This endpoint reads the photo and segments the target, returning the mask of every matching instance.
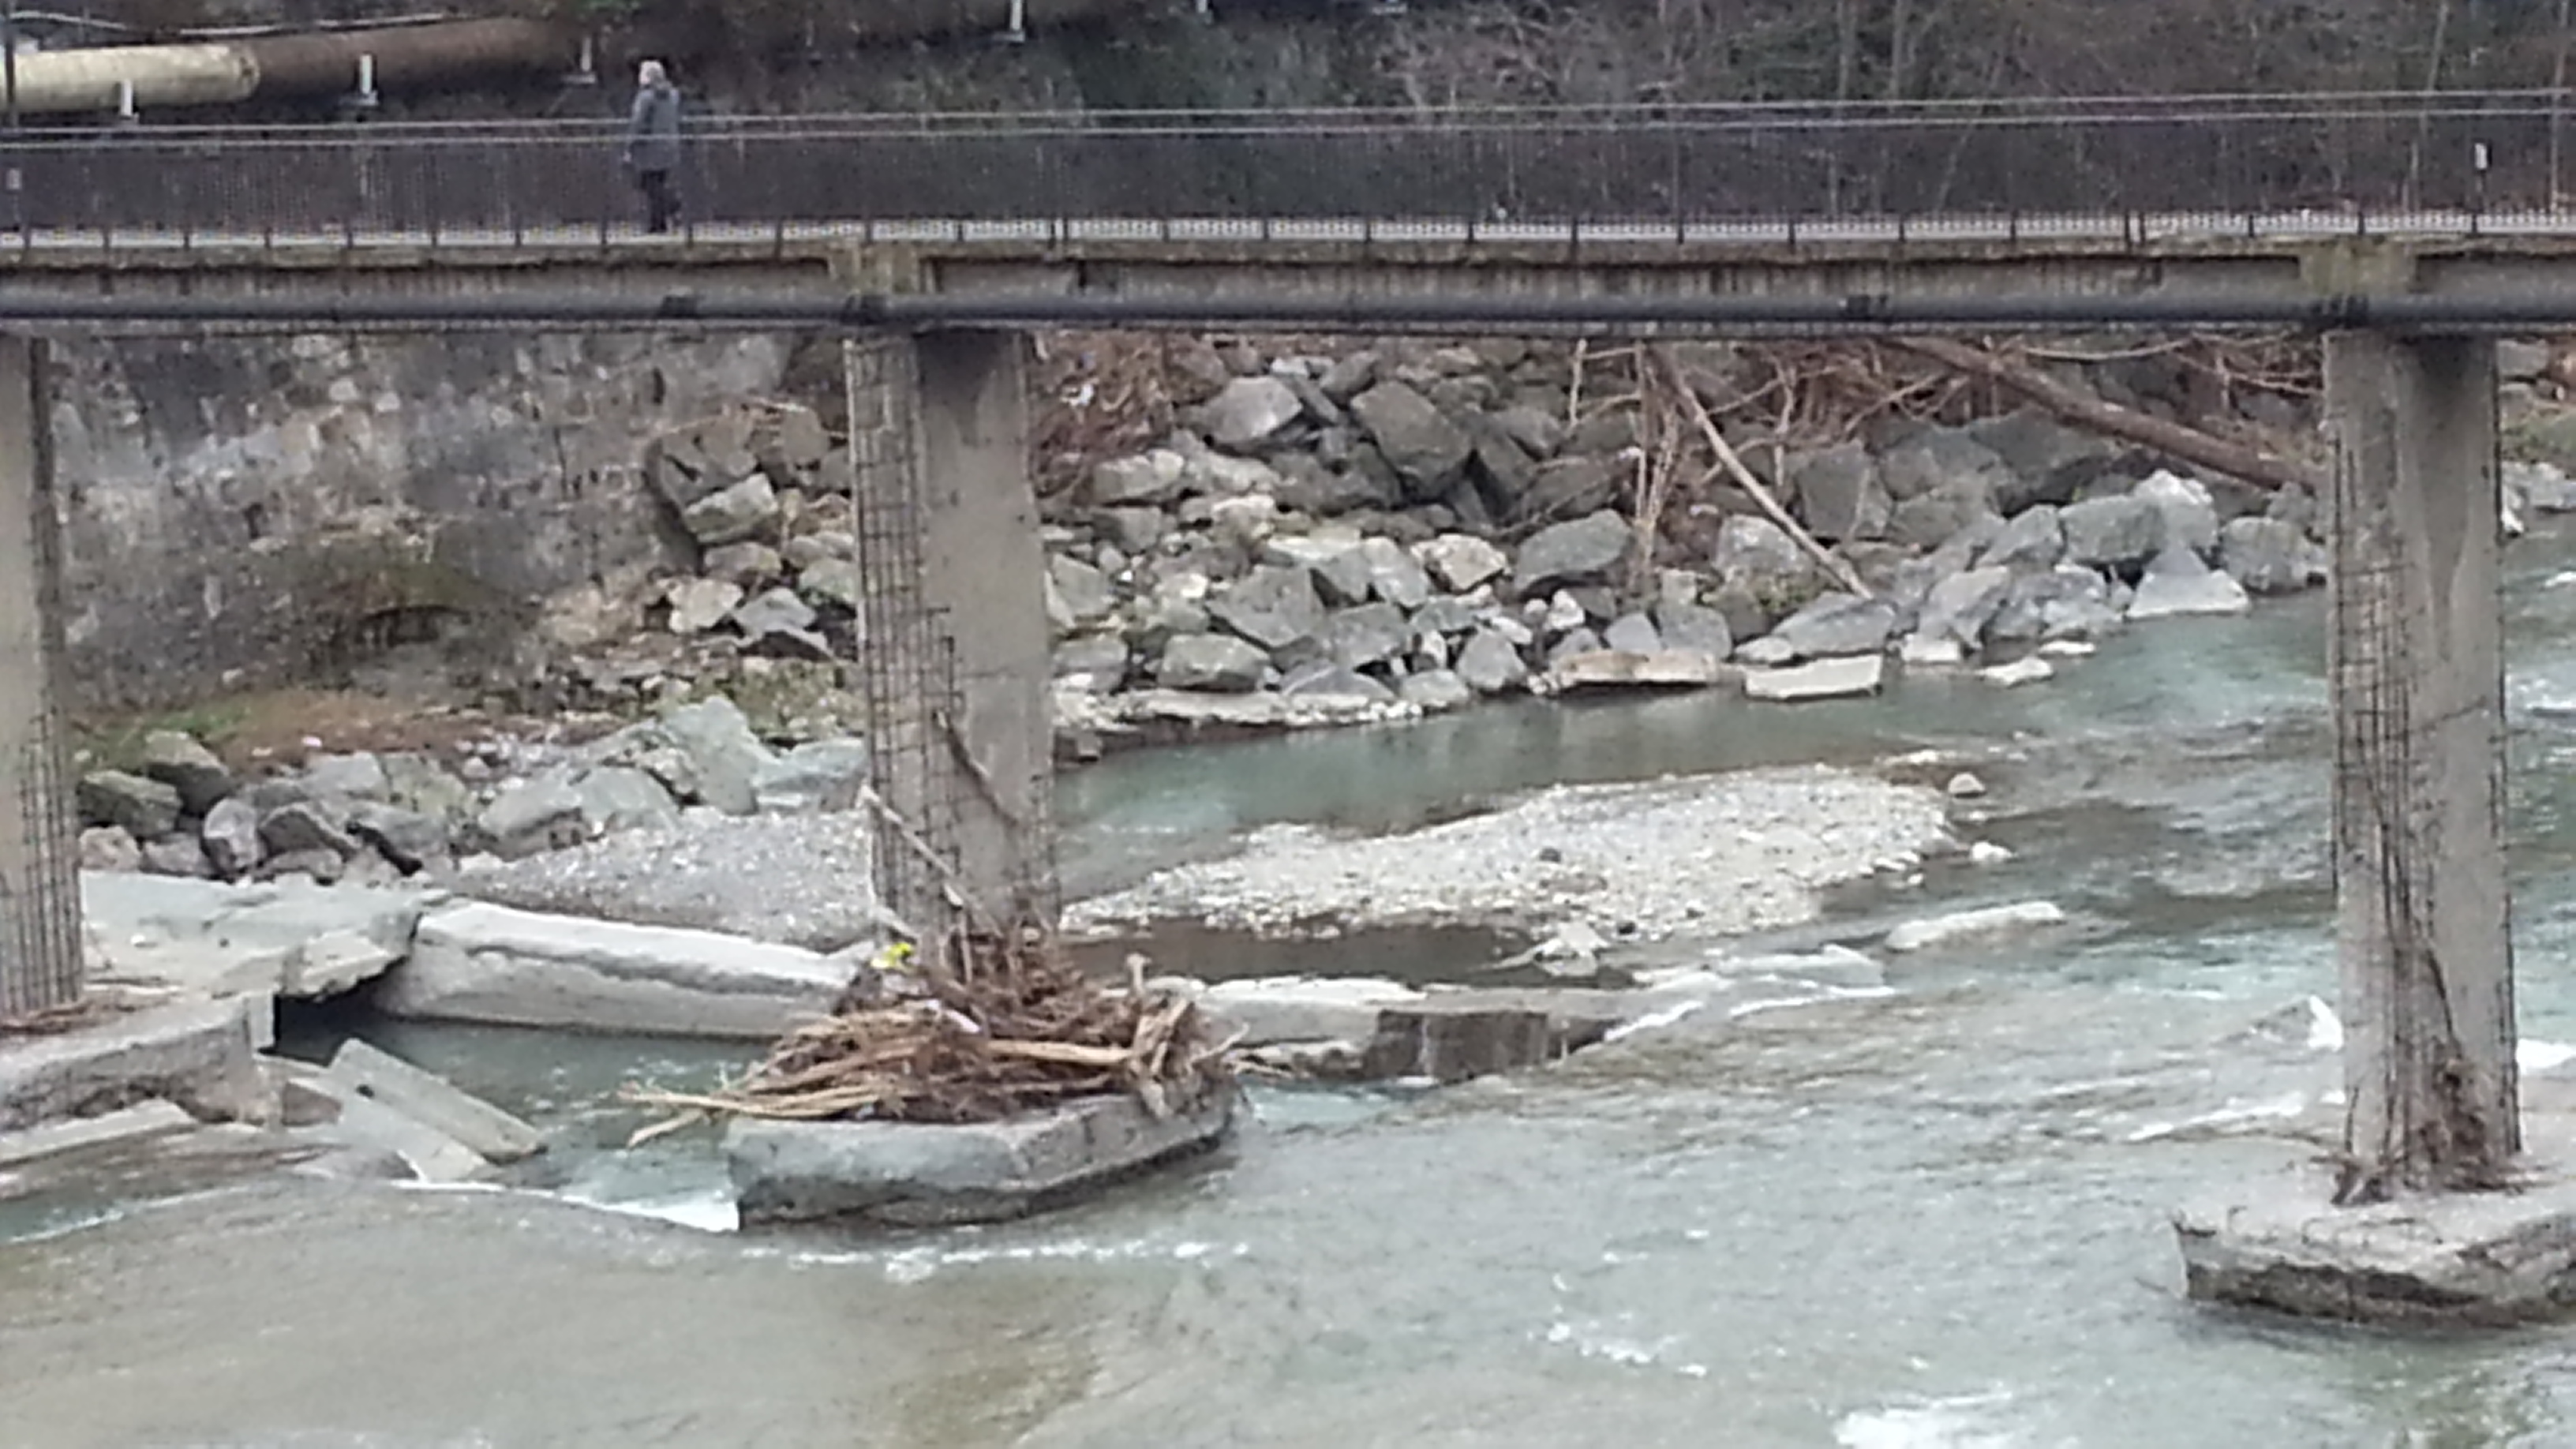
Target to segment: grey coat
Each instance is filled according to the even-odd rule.
[[[624,158],[635,170],[647,172],[676,170],[680,157],[681,98],[676,88],[667,82],[639,90],[632,108]]]

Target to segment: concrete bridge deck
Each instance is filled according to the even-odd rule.
[[[1493,325],[1534,325],[1561,306],[1567,325],[1694,299],[2050,300],[2066,304],[2064,325],[2156,320],[2087,313],[2083,302],[2190,302],[2216,314],[2170,318],[2171,325],[2279,321],[2279,307],[2365,292],[2562,309],[2576,304],[2576,212],[2359,214],[2288,211],[2233,214],[1982,216],[1799,223],[1473,223],[1457,221],[1132,219],[715,223],[656,237],[632,228],[482,228],[284,233],[129,230],[0,232],[0,315],[76,300],[102,321],[124,304],[146,307],[212,299],[269,299],[283,324],[297,299],[397,304],[434,298],[519,308],[576,291],[593,299],[730,298],[825,305],[837,297],[948,299],[961,304],[1071,298],[1149,309],[1136,326],[1236,323],[1254,299],[1280,308],[1401,304],[1518,307]],[[2384,270],[2364,277],[2350,258],[2377,255]],[[2402,252],[2405,276],[2385,275],[2384,258]]]

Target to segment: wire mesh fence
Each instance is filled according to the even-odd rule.
[[[2207,97],[2054,103],[1984,102],[1852,107],[1787,106],[806,117],[708,120],[693,127],[680,179],[689,216],[702,223],[859,225],[904,217],[997,221],[1115,217],[1236,219],[1407,218],[1484,223],[1818,222],[1840,218],[2126,214],[2224,216],[2281,210],[2535,212],[2558,208],[2566,169],[2565,98],[2551,92],[2438,96]],[[224,234],[588,229],[629,223],[640,211],[613,123],[382,124],[22,133],[4,142],[19,181],[0,224],[29,230]]]

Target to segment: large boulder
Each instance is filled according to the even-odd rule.
[[[2211,570],[2193,549],[2176,545],[2156,557],[2144,571],[2127,606],[2127,618],[2137,620],[2193,614],[2239,614],[2251,608],[2247,591],[2228,574]]]
[[[103,770],[83,777],[75,788],[76,802],[84,822],[121,828],[136,841],[149,843],[167,836],[176,826],[182,810],[182,795],[170,784],[121,771]]]
[[[1210,615],[1229,630],[1269,650],[1282,649],[1311,637],[1323,622],[1323,608],[1308,569],[1288,565],[1259,565],[1242,579],[1213,592],[1207,606]]]
[[[2096,435],[2071,428],[2035,407],[2026,407],[2012,413],[1970,424],[1965,433],[1997,455],[2005,466],[2007,477],[1996,484],[1993,500],[2000,511],[2013,516],[2037,504],[2065,505],[2118,461],[2118,449]]]
[[[1521,686],[1528,679],[1528,669],[1517,648],[1497,630],[1485,629],[1477,632],[1459,652],[1454,669],[1459,678],[1479,694],[1499,694]]]
[[[1453,593],[1464,593],[1503,575],[1510,566],[1510,559],[1497,546],[1468,534],[1444,534],[1417,545],[1412,552],[1441,587]]]
[[[1976,556],[1979,565],[2024,571],[2053,569],[2066,552],[2059,507],[2037,503],[2012,516]]]
[[[158,730],[147,734],[142,747],[141,774],[175,789],[185,814],[202,816],[235,790],[235,778],[229,768],[208,748],[192,736],[180,731]]]
[[[1349,408],[1392,468],[1405,480],[1409,495],[1427,500],[1445,495],[1457,481],[1474,447],[1473,440],[1423,395],[1403,382],[1385,381],[1353,397]]]
[[[2013,569],[1997,565],[1988,565],[1945,576],[1930,588],[1918,612],[1915,635],[1924,639],[1953,642],[1964,652],[1978,649],[1987,626],[2003,603],[2015,577]]]
[[[1097,508],[1163,505],[1179,497],[1186,475],[1187,461],[1181,453],[1168,449],[1156,449],[1146,453],[1102,462],[1093,467],[1087,490],[1089,502]]]
[[[782,506],[769,477],[756,471],[750,477],[698,500],[682,511],[682,524],[702,546],[715,547],[752,538],[770,530],[782,516]]]
[[[1627,559],[1634,540],[1629,522],[1608,509],[1543,529],[1524,543],[1513,568],[1513,589],[1524,595],[1553,584],[1594,582],[1603,578]]]
[[[1783,617],[1814,596],[1824,585],[1824,577],[1817,565],[1782,528],[1765,518],[1737,514],[1722,521],[1712,554],[1712,569],[1723,587],[1735,588],[1757,601],[1771,617]],[[1738,628],[1738,638],[1749,631]]]
[[[1931,426],[1887,448],[1880,455],[1878,473],[1889,495],[1900,502],[1938,491],[1976,499],[1989,508],[1994,507],[1998,496],[2013,487],[2014,475],[1996,453],[1962,429]]]
[[[2153,500],[2131,495],[2094,498],[2068,505],[2060,511],[2059,522],[2065,541],[2065,561],[2072,565],[2127,570],[2143,565],[2165,549],[2166,521],[2164,510]]]
[[[1391,603],[1378,601],[1343,609],[1329,617],[1322,628],[1322,637],[1330,659],[1341,668],[1355,671],[1401,658],[1415,633],[1404,612]]]
[[[1273,441],[1299,418],[1305,407],[1294,389],[1285,381],[1273,376],[1238,377],[1228,382],[1202,409],[1200,421],[1210,440],[1220,448],[1247,453]]]
[[[2112,604],[2108,580],[2093,569],[2063,564],[2050,572],[2017,576],[1986,630],[1989,641],[2017,643],[2091,639],[2118,629],[2121,617]]]
[[[756,779],[774,757],[758,737],[741,709],[728,699],[717,697],[667,711],[658,722],[658,730],[696,766],[699,800],[729,815],[749,815],[757,811]]]
[[[2185,548],[2206,557],[2216,551],[2219,532],[2219,517],[2209,488],[2197,480],[2185,478],[2160,469],[2131,488],[2131,496],[2151,502],[2164,516],[2163,542],[2166,549]]]
[[[2251,594],[2275,594],[2302,591],[2323,578],[2326,570],[2326,553],[2295,524],[2282,519],[2248,516],[2229,521],[2220,531],[2219,552],[2221,567]]]
[[[1767,662],[1783,663],[1803,659],[1883,653],[1896,624],[1894,608],[1883,600],[1831,592],[1817,598],[1780,623],[1763,642],[1774,646],[1757,654],[1749,644],[1747,654],[1759,661],[1762,654],[1777,652],[1781,657]]]
[[[1166,643],[1156,667],[1156,682],[1164,688],[1226,693],[1245,693],[1259,688],[1270,665],[1264,652],[1239,638],[1214,634],[1177,635]]]
[[[1814,536],[1826,542],[1884,537],[1894,505],[1879,475],[1878,462],[1855,440],[1829,448],[1793,456],[1785,470],[1791,478],[1805,525]]]

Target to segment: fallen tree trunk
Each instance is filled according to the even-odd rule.
[[[2062,383],[2029,366],[2007,359],[1983,348],[1945,338],[1914,336],[1887,339],[1889,345],[2003,386],[2074,426],[2155,450],[2249,483],[2270,487],[2300,487],[2322,498],[2326,481],[2322,472],[2292,460],[2109,402]]]

